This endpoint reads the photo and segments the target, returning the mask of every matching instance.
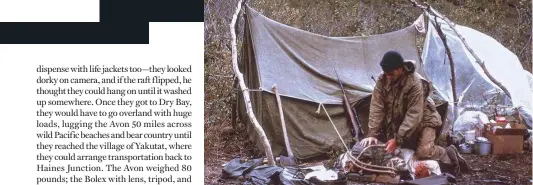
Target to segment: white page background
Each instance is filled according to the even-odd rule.
[[[2,86],[0,93],[1,102],[0,117],[1,121],[0,146],[0,158],[2,166],[0,170],[0,184],[36,184],[36,156],[38,152],[36,148],[37,139],[36,134],[39,129],[36,128],[36,112],[37,108],[36,101],[37,97],[36,92],[36,69],[39,64],[46,65],[61,65],[74,66],[78,64],[93,65],[110,65],[115,64],[120,65],[147,66],[162,64],[166,65],[191,64],[193,69],[192,106],[193,116],[189,121],[193,121],[193,148],[192,152],[194,157],[192,162],[193,168],[193,184],[203,184],[203,117],[204,113],[203,102],[204,87],[203,76],[203,22],[195,23],[150,23],[150,44],[126,45],[81,45],[0,45],[1,82]],[[103,171],[99,173],[109,173],[113,177],[116,173]],[[147,172],[135,172],[141,175]],[[64,172],[53,172],[59,174],[64,174]],[[144,163],[139,162],[139,167]],[[75,164],[78,161],[70,161]]]

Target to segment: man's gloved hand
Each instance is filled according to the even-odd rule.
[[[391,139],[385,144],[386,148],[387,149],[385,149],[387,153],[393,153],[396,149],[398,145],[398,142],[397,144],[396,139],[392,138],[394,139]]]
[[[366,147],[374,144],[377,144],[377,139],[374,137],[369,137],[365,138],[362,140],[361,141],[362,146]]]

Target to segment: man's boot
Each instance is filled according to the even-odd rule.
[[[451,145],[446,148],[446,150],[447,154],[451,161],[453,166],[453,172],[455,176],[457,176],[461,173],[467,173],[469,170],[469,168],[467,164],[465,159],[460,155],[459,150],[453,145]]]
[[[460,172],[460,166],[457,158],[457,154],[453,148],[450,146],[454,146],[453,145],[451,145],[447,147],[446,146],[445,150],[451,162],[451,166],[453,170],[452,169],[452,173],[454,176],[458,176]]]
[[[461,173],[468,173],[470,169],[467,163],[466,159],[463,158],[460,154],[459,150],[453,145],[451,145],[456,152],[458,161],[460,166]]]

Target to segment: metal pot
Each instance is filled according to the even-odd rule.
[[[480,140],[476,141],[474,145],[474,149],[475,153],[479,154],[480,155],[489,155],[491,152],[491,142],[489,141],[478,141]]]
[[[472,145],[466,143],[462,143],[464,144],[459,145],[459,149],[461,153],[469,154],[472,153],[473,149]]]

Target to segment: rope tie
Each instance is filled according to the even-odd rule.
[[[252,89],[246,88],[241,90],[244,91],[242,92],[247,91],[251,92],[254,91],[263,91],[261,88],[257,89]]]
[[[326,114],[334,129],[339,137],[339,138],[343,144],[346,149],[347,153],[348,152],[350,151],[346,144],[342,138],[338,130],[334,124],[332,120],[329,115],[329,114],[322,103],[320,103],[320,105],[324,110]]]
[[[314,113],[319,114],[320,114],[320,109],[323,104],[324,103],[320,102],[317,108],[317,111]]]
[[[392,175],[396,175],[396,171],[394,168],[385,166],[373,165],[369,163],[365,163],[359,160],[359,158],[363,152],[364,153],[368,148],[375,147],[385,147],[385,145],[372,145],[364,148],[358,157],[354,157],[344,141],[341,136],[338,130],[334,124],[329,114],[323,104],[324,103],[320,103],[319,106],[319,110],[316,111],[319,112],[321,106],[323,108],[329,120],[341,141],[346,149],[348,157],[353,163],[354,165],[360,169],[372,172],[379,173],[383,173]]]

